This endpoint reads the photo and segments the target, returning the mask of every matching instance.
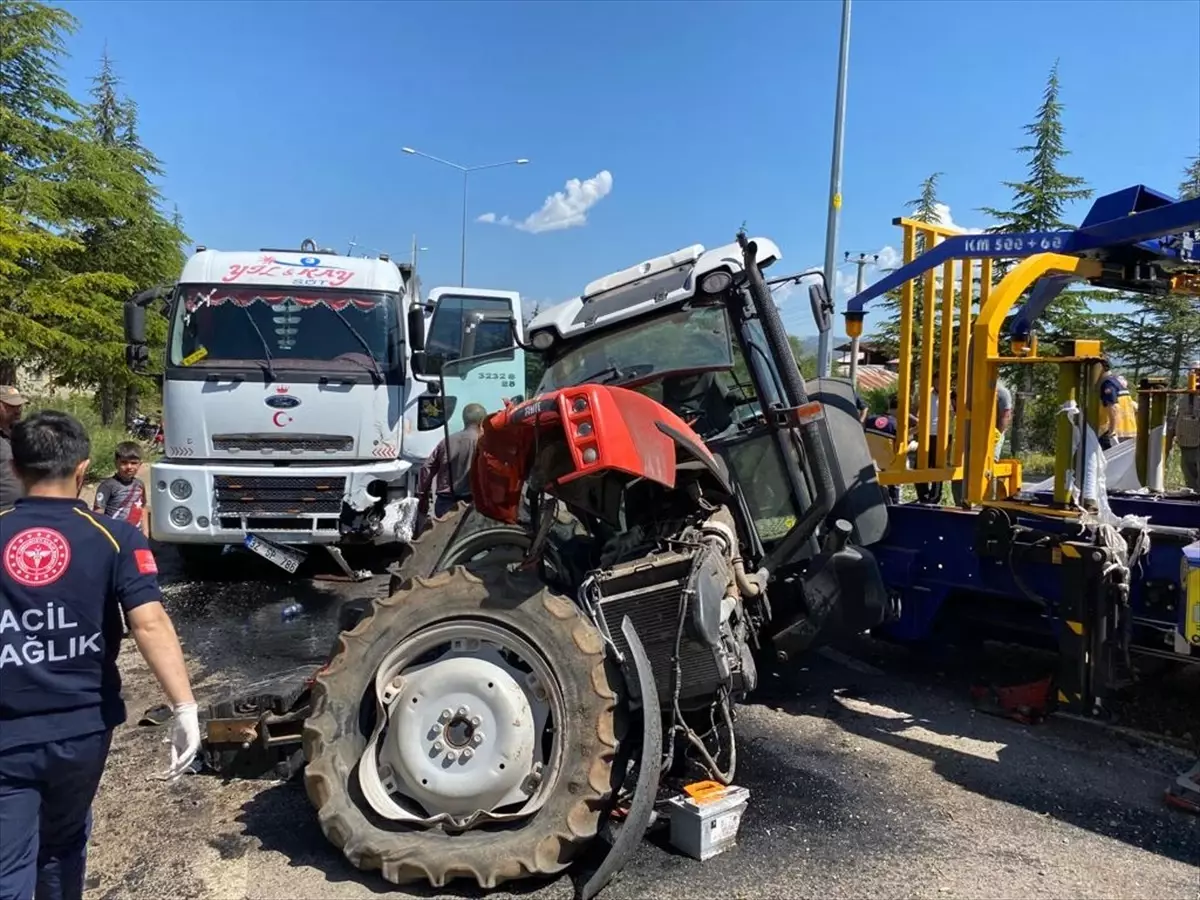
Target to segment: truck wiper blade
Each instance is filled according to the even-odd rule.
[[[330,306],[331,311],[336,315],[350,333],[360,344],[364,349],[367,355],[371,361],[373,374],[376,376],[380,384],[384,383],[385,377],[383,372],[369,344],[361,334],[356,330],[352,324],[343,314],[340,310],[334,309]]]
[[[241,307],[257,336],[259,337],[263,350],[266,369],[269,376],[272,381],[278,380],[273,365],[273,360],[269,348],[268,342],[256,322],[248,307]]]
[[[625,379],[627,377],[619,367],[615,366],[610,366],[583,377],[576,381],[576,385],[581,385],[591,383],[606,384]]]

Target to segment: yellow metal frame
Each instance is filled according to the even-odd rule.
[[[998,372],[1000,364],[1029,361],[1069,363],[1082,360],[1078,357],[1038,358],[1032,355],[1013,359],[1002,358],[999,354],[1000,327],[1026,290],[1039,279],[1049,274],[1062,274],[1085,278],[1098,277],[1102,271],[1099,261],[1061,254],[1045,253],[1024,259],[1014,267],[996,287],[983,304],[972,330],[971,351],[971,406],[977,413],[970,416],[970,456],[964,477],[966,501],[974,505],[986,501],[992,477],[999,474],[993,461]],[[1010,486],[1010,494],[1019,490],[1019,483],[1015,490]]]
[[[897,426],[893,460],[879,472],[880,484],[932,483],[964,479],[964,500],[973,506],[988,503],[1011,505],[1023,477],[1018,460],[994,461],[997,381],[1000,364],[1055,363],[1076,373],[1100,356],[1100,342],[1078,340],[1070,356],[1038,357],[1036,336],[1031,343],[1012,341],[1012,356],[1000,355],[1000,327],[1028,289],[1044,275],[1063,274],[1083,279],[1098,277],[1102,269],[1099,261],[1046,252],[1020,261],[996,286],[992,286],[993,260],[951,259],[942,263],[942,289],[937,293],[935,269],[921,274],[924,301],[920,322],[915,311],[915,278],[900,287],[900,315]],[[894,222],[902,228],[903,263],[907,264],[945,239],[962,232],[902,217]],[[909,418],[914,392],[917,397],[916,466],[907,468],[908,447],[912,439]],[[929,424],[934,388],[939,397],[939,429],[931,436]],[[968,385],[951,417],[949,401],[953,385]],[[914,391],[912,362],[918,346],[931,351],[921,353]],[[955,297],[955,270],[961,266],[957,303]],[[959,355],[952,374],[950,362],[956,348]],[[938,361],[938,380],[933,379],[935,355]],[[977,298],[980,313],[973,315]]]

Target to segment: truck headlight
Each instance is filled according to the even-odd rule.
[[[554,343],[554,334],[549,330],[541,330],[531,335],[531,343],[534,348],[539,351],[545,351]]]
[[[171,510],[169,517],[172,523],[177,527],[185,527],[192,521],[192,514],[188,508],[181,506],[177,506]]]
[[[173,498],[181,501],[186,500],[192,495],[193,489],[189,481],[182,478],[177,478],[170,483],[170,492]]]

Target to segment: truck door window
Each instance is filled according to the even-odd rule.
[[[508,320],[513,314],[512,304],[505,299],[442,295],[432,320],[426,342],[426,355],[424,374],[431,375],[441,374],[443,363],[461,358],[464,354],[464,339],[468,326],[473,327],[468,355],[474,356],[506,349],[514,346]]]

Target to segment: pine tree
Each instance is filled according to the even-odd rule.
[[[1083,178],[1062,173],[1058,166],[1069,153],[1065,146],[1057,60],[1051,69],[1035,120],[1024,129],[1033,142],[1016,149],[1028,157],[1026,181],[1003,183],[1013,191],[1012,207],[1006,210],[985,208],[981,211],[998,223],[987,230],[991,233],[1014,233],[1064,230],[1072,227],[1063,218],[1068,203],[1089,198],[1093,193]],[[1054,374],[1049,368],[1025,365],[1019,374],[1022,387],[1015,397],[1011,430],[1013,455],[1019,455],[1030,443],[1026,425],[1027,406],[1031,398],[1041,398],[1038,419],[1040,427],[1034,443],[1044,446],[1053,441]],[[1096,331],[1096,319],[1089,314],[1088,303],[1098,298],[1095,292],[1064,291],[1041,316],[1037,331],[1050,341],[1068,336],[1084,337]],[[993,270],[997,280],[1007,273],[1012,261],[998,261]]]
[[[1178,193],[1181,200],[1194,199],[1200,196],[1200,154],[1190,160],[1184,171],[1184,178],[1178,186]]]
[[[880,299],[880,310],[887,316],[870,338],[871,342],[894,359],[899,355],[899,345],[901,302],[901,290],[896,288]],[[935,172],[922,181],[918,197],[905,203],[905,207],[911,211],[910,218],[923,223],[937,224],[941,221],[940,206],[937,191],[938,180],[943,173]],[[924,308],[924,278],[914,280],[914,334],[918,334]],[[918,233],[916,237],[915,251],[918,256],[926,250],[924,237]],[[920,348],[918,343],[914,346],[913,363],[915,373]]]
[[[138,136],[136,104],[121,95],[120,84],[113,62],[105,50],[91,92],[91,102],[80,122],[89,150],[88,165],[92,173],[91,184],[103,187],[103,201],[90,206],[79,233],[87,254],[79,260],[81,267],[99,268],[125,278],[129,286],[120,295],[95,301],[105,308],[114,326],[94,355],[95,366],[89,380],[99,385],[97,399],[103,423],[113,421],[117,401],[123,397],[127,424],[136,415],[139,383],[124,365],[124,337],[120,328],[123,302],[129,294],[175,278],[182,264],[181,246],[186,236],[160,208],[161,194],[150,179],[162,172],[158,159],[141,144]],[[154,344],[164,336],[165,325],[151,316],[149,337]]]
[[[158,161],[137,142],[135,108],[123,97],[110,59],[103,59],[86,109],[67,94],[59,69],[64,37],[74,29],[75,21],[68,13],[33,2],[0,2],[0,382],[12,383],[20,366],[49,373],[57,384],[100,388],[109,413],[131,378],[124,367],[122,303],[133,291],[175,276],[182,260],[179,250],[182,234],[158,209],[159,194],[149,177],[158,172]],[[150,337],[162,341],[166,322],[151,322]]]
[[[59,341],[54,328],[39,319],[46,310],[60,315],[75,311],[64,281],[64,262],[81,248],[68,229],[70,204],[66,189],[71,177],[69,161],[78,150],[79,141],[69,128],[81,109],[67,91],[57,62],[64,52],[64,38],[76,28],[71,14],[36,2],[3,2],[0,6],[0,264],[3,276],[0,280],[0,383],[14,383],[21,364],[45,365],[51,358],[81,349],[67,341]]]

